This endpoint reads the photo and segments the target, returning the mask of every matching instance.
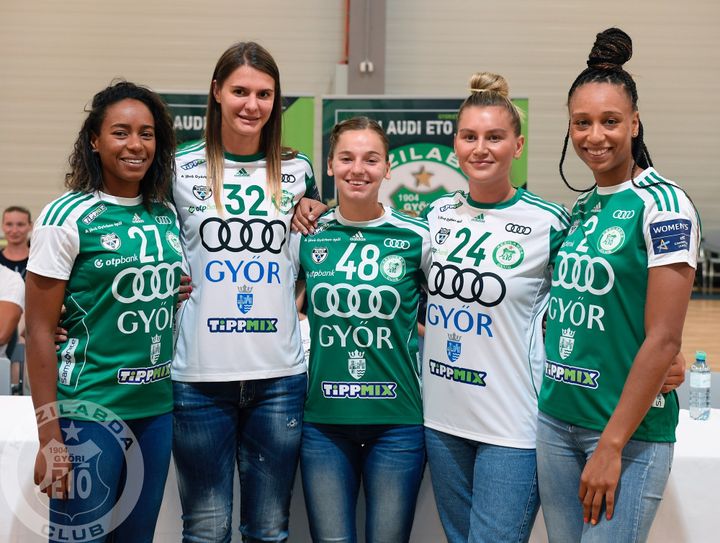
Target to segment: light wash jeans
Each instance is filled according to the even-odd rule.
[[[306,373],[294,376],[238,382],[200,383],[174,382],[174,429],[173,450],[183,514],[183,543],[230,543],[232,534],[233,488],[234,469],[237,462],[240,482],[240,529],[244,542],[287,541],[291,494],[298,462],[307,379]]]
[[[673,455],[673,443],[661,443],[630,440],[623,450],[621,475],[615,498],[614,514],[611,520],[605,519],[604,506],[597,525],[584,524],[582,504],[578,496],[581,473],[597,445],[601,432],[574,426],[540,412],[537,439],[537,456],[540,493],[544,518],[551,543],[601,543],[608,542],[625,543],[646,541],[669,476]]]
[[[357,542],[356,523],[356,507],[361,482],[364,490],[366,505],[366,542],[371,543],[400,543],[409,541],[416,503],[425,464],[424,434],[422,425],[336,425],[304,423],[301,453],[301,469],[305,499],[312,538],[315,543],[353,543]]]
[[[479,543],[528,542],[539,506],[537,486],[535,450],[504,447],[474,441],[426,428],[426,444],[433,488],[440,518],[449,543]]]

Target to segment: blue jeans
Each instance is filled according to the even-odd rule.
[[[288,536],[289,508],[300,448],[303,410],[307,384],[306,374],[285,377],[237,382],[190,383],[174,381],[174,435],[173,450],[183,514],[183,541],[187,543],[230,542],[232,533],[233,481],[236,462],[238,468],[241,492],[240,513],[240,530],[245,542],[266,541],[285,541]]]
[[[314,542],[356,543],[357,539],[356,528],[356,507],[361,481],[364,489],[366,502],[366,541],[376,543],[399,543],[409,541],[417,499],[425,463],[423,426],[419,425],[338,425],[316,424],[305,422],[303,429],[303,440],[301,450],[301,469],[305,499],[312,538]]]
[[[172,414],[106,424],[90,421],[61,418],[60,424],[68,451],[73,455],[73,495],[68,500],[50,499],[49,542],[78,542],[129,541],[143,543],[152,543],[157,519],[161,505],[169,466],[172,437]]]
[[[604,506],[597,525],[584,524],[582,504],[578,497],[581,474],[588,459],[596,448],[601,432],[577,427],[540,413],[538,426],[537,443],[539,484],[544,518],[548,532],[549,540],[553,542],[597,542],[616,541],[620,543],[646,540],[670,473],[673,454],[673,443],[661,443],[630,440],[622,451],[622,464],[620,481],[616,491],[614,515],[608,522],[604,515]]]
[[[482,443],[426,428],[426,444],[433,488],[440,518],[449,543],[504,542],[526,542],[529,538],[539,506],[537,483],[535,450],[504,447]]]

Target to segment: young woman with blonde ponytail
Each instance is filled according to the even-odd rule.
[[[542,320],[548,301],[552,263],[569,226],[567,210],[510,183],[511,162],[520,157],[525,143],[521,131],[521,113],[509,99],[508,83],[501,75],[484,72],[472,76],[469,96],[459,109],[454,146],[461,169],[468,178],[469,190],[442,196],[426,209],[433,246],[434,260],[428,280],[429,294],[424,346],[423,385],[427,451],[436,501],[445,533],[450,543],[486,541],[527,541],[539,506],[536,475],[535,442],[538,391],[544,363]]]

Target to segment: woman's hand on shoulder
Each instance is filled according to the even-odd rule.
[[[318,218],[330,208],[323,203],[313,199],[303,197],[296,205],[292,221],[292,227],[293,231],[302,233],[303,235],[314,234]]]

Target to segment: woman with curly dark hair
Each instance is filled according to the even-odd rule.
[[[76,142],[65,184],[71,190],[47,205],[37,220],[32,239],[26,284],[27,356],[38,423],[40,446],[35,465],[35,481],[50,498],[49,540],[54,541],[152,541],[169,465],[172,423],[172,387],[169,373],[173,348],[172,325],[175,300],[180,276],[181,254],[176,214],[167,201],[174,172],[175,141],[171,119],[161,99],[152,91],[128,82],[117,82],[96,94]],[[54,335],[63,304],[66,309],[62,323],[68,335],[55,351]]]

